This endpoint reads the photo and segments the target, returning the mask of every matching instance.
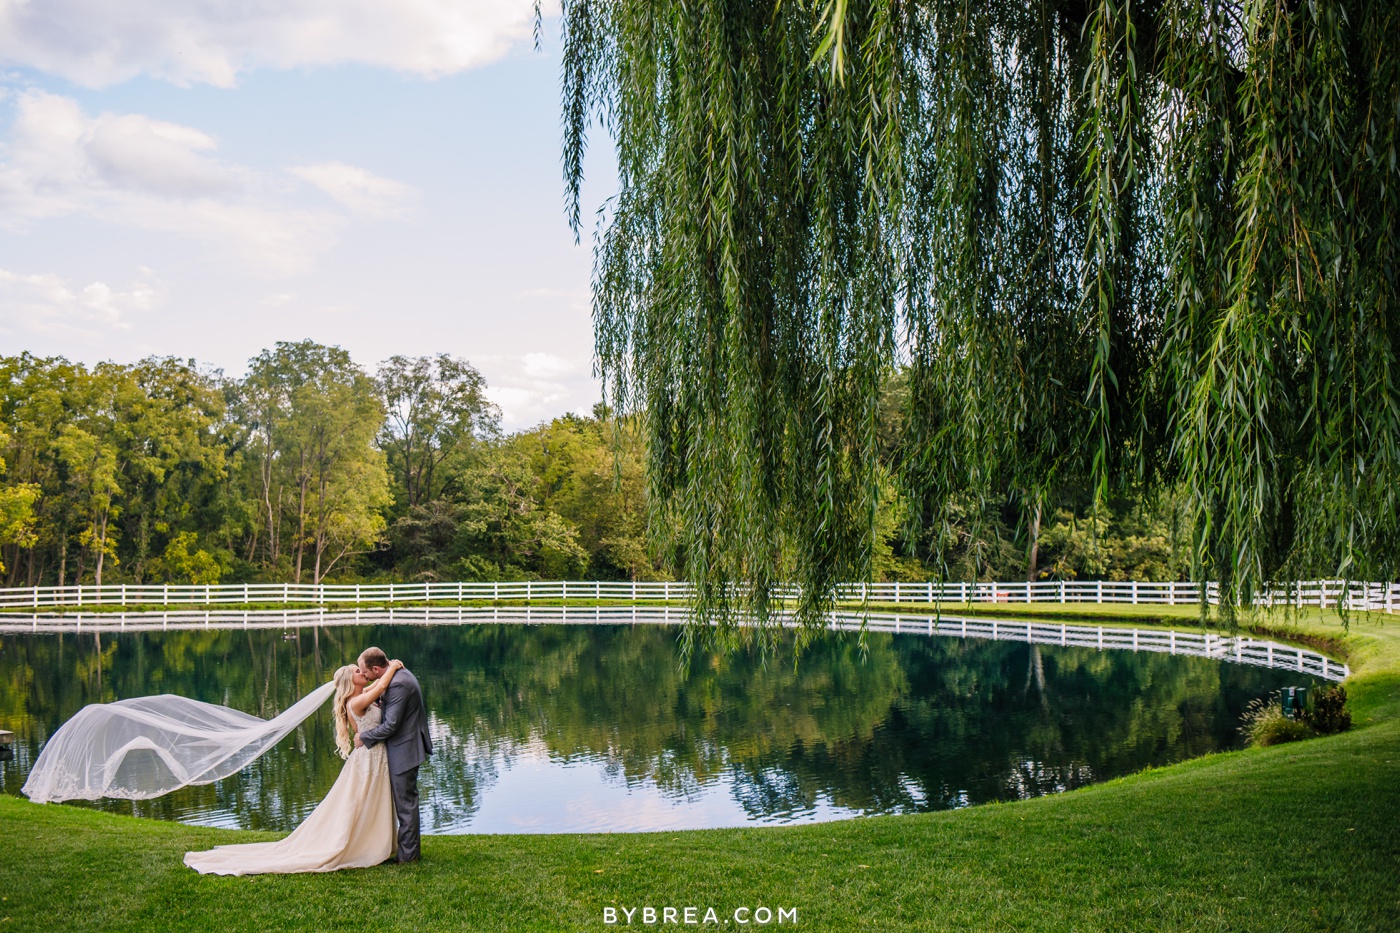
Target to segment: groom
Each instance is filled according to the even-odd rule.
[[[421,689],[415,677],[405,668],[398,671],[384,695],[378,701],[383,711],[381,724],[357,734],[354,740],[356,746],[372,747],[379,742],[386,742],[391,788],[398,822],[397,859],[400,863],[416,861],[420,856],[420,822],[417,777],[419,767],[433,749],[427,729]],[[359,667],[369,678],[378,678],[386,672],[389,662],[384,652],[376,647],[369,647],[358,658]]]

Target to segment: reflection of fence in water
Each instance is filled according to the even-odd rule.
[[[174,611],[170,612],[45,613],[0,616],[0,633],[81,632],[138,632],[199,629],[258,629],[394,623],[435,625],[498,623],[525,624],[683,624],[689,616],[685,609],[664,607],[422,607],[332,611],[323,609]],[[1349,667],[1316,652],[1242,635],[1223,635],[1206,632],[926,615],[868,613],[863,619],[868,631],[934,635],[1077,647],[1124,649],[1195,656],[1303,673],[1334,682],[1350,675]],[[837,613],[832,616],[832,629],[856,632],[863,622],[859,614]]]
[[[295,584],[289,583],[182,585],[178,584],[0,588],[0,608],[36,608],[90,605],[255,605],[259,604],[384,605],[402,602],[573,600],[667,602],[688,602],[692,588],[684,582],[601,581],[505,581],[497,582],[432,582],[397,584]],[[1202,585],[1189,582],[1087,581],[1056,581],[969,583],[900,582],[839,585],[836,590],[839,601],[906,604],[1059,603],[1190,605],[1202,600]],[[1333,608],[1341,605],[1350,610],[1395,612],[1400,606],[1400,583],[1332,580],[1314,580],[1277,585],[1255,599],[1256,605]],[[1219,604],[1219,586],[1208,582],[1203,595],[1208,603]],[[779,599],[796,599],[797,589],[778,589]]]

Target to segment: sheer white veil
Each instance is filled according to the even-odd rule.
[[[173,695],[150,696],[84,707],[47,741],[21,791],[35,802],[111,797],[137,799],[157,797],[187,785],[210,783],[239,771],[267,751],[312,714],[334,693],[334,680],[317,688],[277,717],[267,721],[240,711]]]

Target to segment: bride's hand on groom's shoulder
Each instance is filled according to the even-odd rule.
[[[389,667],[393,670],[397,670],[401,669],[405,666],[402,661],[397,659],[394,659],[389,662]]]

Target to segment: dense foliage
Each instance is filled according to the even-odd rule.
[[[465,361],[446,356],[389,359],[372,376],[340,349],[307,342],[281,343],[251,360],[246,377],[235,379],[175,359],[151,359],[129,366],[107,363],[90,368],[59,358],[0,357],[0,580],[6,585],[144,582],[208,583],[259,579],[318,583],[329,575],[355,579],[652,578],[661,573],[644,540],[644,494],[633,432],[600,409],[593,417],[567,416],[513,436],[502,436],[481,375]]]
[[[648,543],[644,439],[634,424],[599,407],[590,415],[569,415],[505,436],[481,375],[465,361],[445,356],[389,359],[371,375],[340,349],[308,342],[280,344],[253,359],[241,380],[169,358],[89,368],[58,358],[0,357],[0,585],[242,581],[560,579],[659,579],[685,570],[681,557]],[[1123,499],[1093,512],[1085,491],[1065,488],[1050,504],[1043,532],[1030,552],[1014,538],[1015,499],[988,504],[974,523],[965,513],[952,517],[940,559],[966,579],[1054,578],[1182,579],[1187,570],[1174,499]],[[899,500],[886,474],[887,495],[877,516],[871,572],[881,580],[929,580],[932,568],[900,532]],[[882,412],[880,437],[888,450],[899,448],[905,423],[893,404]]]
[[[882,505],[898,489],[921,553],[947,574],[966,541],[989,541],[986,518],[1015,505],[1014,536],[1031,557],[1056,500],[1088,490],[1097,505],[1155,490],[1178,499],[1194,574],[1216,579],[1242,601],[1269,579],[1288,574],[1394,578],[1400,546],[1400,319],[1394,310],[1400,225],[1400,8],[1391,0],[871,0],[697,4],[663,0],[565,0],[564,159],[576,230],[583,149],[595,118],[616,142],[621,186],[600,224],[594,290],[597,348],[611,403],[646,423],[651,519],[701,588],[701,613],[723,620],[737,604],[764,611],[775,583],[790,579],[805,585],[807,619],[817,623],[832,583],[871,574]],[[906,428],[896,457],[881,458],[880,401],[892,376],[907,367]]]

